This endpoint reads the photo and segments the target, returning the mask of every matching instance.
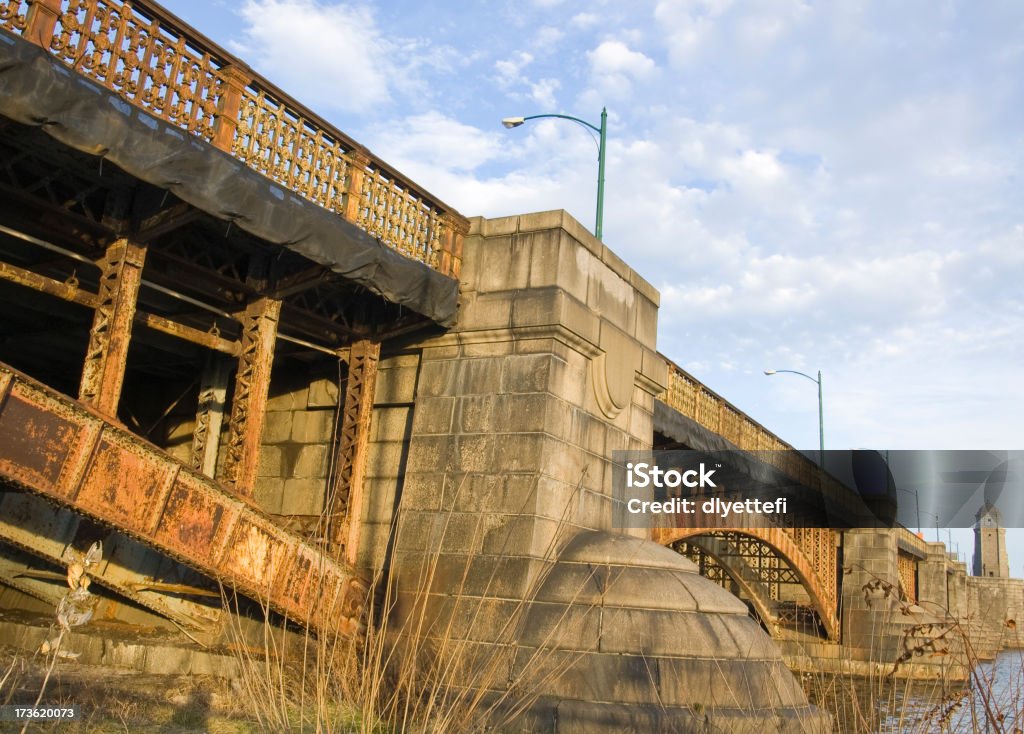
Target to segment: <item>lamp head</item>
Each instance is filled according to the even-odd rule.
[[[505,128],[510,129],[520,126],[525,122],[525,117],[509,117],[503,119],[502,123]]]
[[[776,374],[776,370],[772,369],[766,369],[765,371],[764,369],[764,374],[770,376]]]

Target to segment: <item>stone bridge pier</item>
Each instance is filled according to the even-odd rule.
[[[361,561],[368,566],[390,565],[397,580],[393,624],[402,624],[408,664],[454,666],[484,694],[499,721],[507,715],[528,731],[703,731],[710,725],[733,731],[823,731],[828,718],[809,705],[778,651],[738,599],[699,575],[691,561],[649,540],[612,529],[611,451],[651,448],[654,400],[666,384],[666,362],[654,351],[659,294],[608,248],[562,211],[474,221],[465,243],[457,327],[382,359],[381,378],[387,385],[389,364],[404,364],[396,383],[413,408],[400,440],[375,429],[369,450]],[[402,477],[388,480],[374,468],[387,454],[404,456]],[[382,527],[394,521],[395,531],[390,546]],[[377,415],[387,408],[378,395]]]

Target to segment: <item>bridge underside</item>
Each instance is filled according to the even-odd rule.
[[[744,600],[765,628],[775,637],[785,636],[789,631],[836,640],[840,634],[839,618],[840,576],[836,533],[827,528],[726,528],[703,529],[687,528],[663,528],[655,530],[655,539],[693,560],[702,573]],[[740,448],[726,438],[660,401],[655,401],[653,449],[658,450],[690,450],[710,453],[721,458],[724,452],[740,452]],[[746,473],[747,477],[774,484],[779,475],[776,467],[763,464],[751,454],[741,465],[723,467],[725,472]]]
[[[103,613],[131,622],[153,615],[212,640],[221,622],[219,581],[310,625],[352,629],[367,585],[350,566],[358,539],[361,475],[376,368],[383,347],[433,331],[453,318],[457,282],[389,249],[338,216],[300,199],[208,145],[119,101],[115,95],[67,72],[38,48],[5,35],[0,44],[0,364],[0,509],[0,584],[52,603],[68,590],[61,579],[70,554],[102,540],[105,561],[90,574],[106,591]],[[293,386],[324,376],[335,388],[315,405],[295,406],[294,416],[313,416],[268,455],[264,426],[269,404],[288,397]],[[291,511],[282,496],[285,477],[310,446],[323,458],[307,480],[320,495]]]

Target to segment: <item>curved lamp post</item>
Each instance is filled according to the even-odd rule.
[[[606,136],[607,130],[607,110],[603,108],[601,114],[601,121],[599,127],[576,117],[560,114],[543,114],[520,117],[511,117],[503,119],[502,123],[505,128],[510,129],[520,126],[529,120],[544,118],[557,118],[569,120],[596,132],[599,136],[598,151],[598,170],[597,193],[596,220],[594,233],[598,240],[602,240],[605,167]]]
[[[824,444],[823,421],[822,382],[821,371],[817,371],[817,379],[805,373],[799,371],[780,369],[782,370],[766,369],[763,374],[770,376],[781,373],[789,373],[799,375],[817,384],[818,392],[819,436],[819,445],[820,449],[819,458],[819,465],[824,467]]]

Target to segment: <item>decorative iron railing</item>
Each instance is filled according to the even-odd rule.
[[[227,152],[301,196],[351,221],[387,246],[456,279],[461,269],[463,236],[469,231],[467,220],[249,68],[244,63],[150,0],[0,0],[0,26],[42,46],[75,70],[101,84],[132,103]]]
[[[768,452],[758,456],[787,475],[805,484],[840,498],[850,491],[829,475],[819,471],[816,464],[802,455],[792,446],[782,440],[666,358],[669,369],[668,388],[664,397],[666,404],[731,442],[738,448],[747,451]],[[797,542],[810,557],[826,559],[823,568],[834,561],[834,536],[832,531],[821,532],[817,529],[791,529]],[[906,528],[896,527],[895,531],[900,542],[923,558],[927,549],[924,541]]]

